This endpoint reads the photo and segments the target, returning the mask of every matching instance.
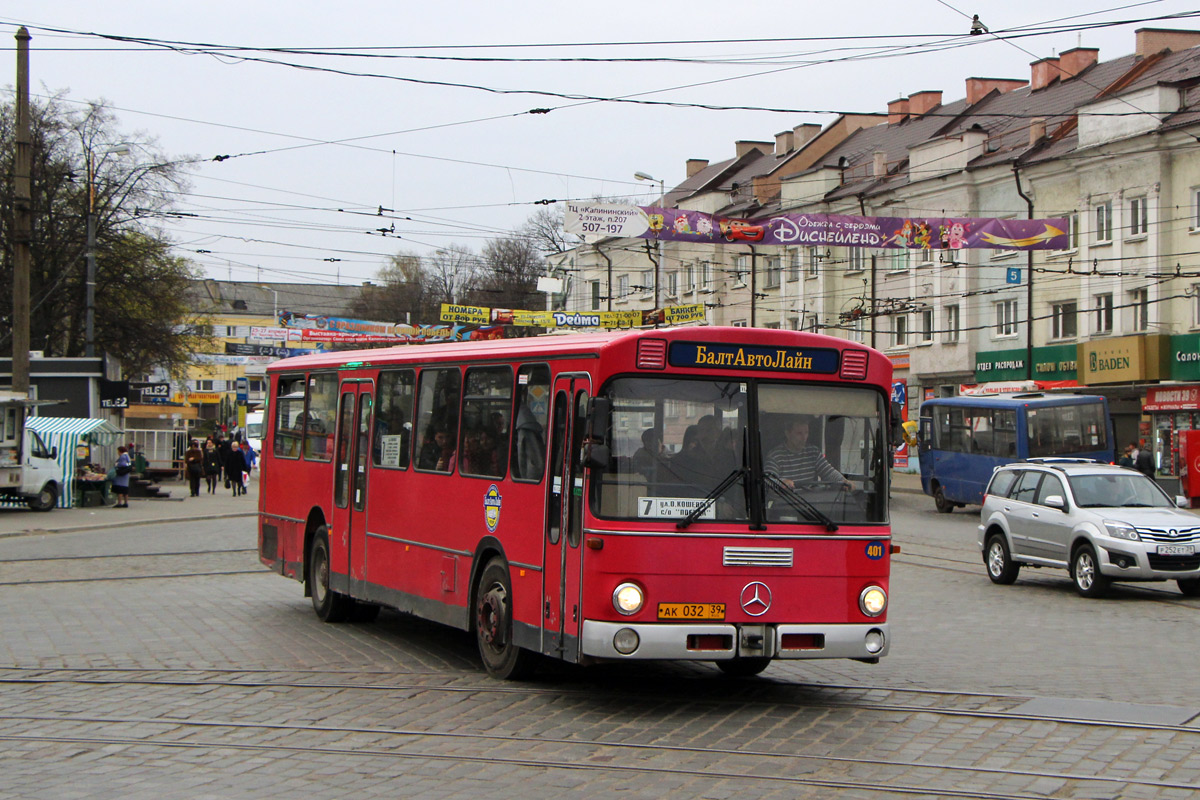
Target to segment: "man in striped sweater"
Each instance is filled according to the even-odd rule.
[[[825,457],[816,446],[808,444],[810,421],[808,417],[795,417],[788,421],[784,430],[785,441],[772,450],[766,460],[766,470],[776,475],[789,488],[818,482],[841,483],[849,490],[853,488],[853,484],[827,461]]]

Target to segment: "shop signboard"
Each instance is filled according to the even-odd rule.
[[[1169,375],[1169,337],[1158,334],[1119,337],[1110,339],[1095,339],[1079,344],[1078,379],[1081,384],[1085,385],[1152,380],[1159,380]]]
[[[1200,333],[1191,333],[1172,336],[1170,347],[1170,378],[1174,380],[1200,380]]]
[[[975,376],[978,383],[990,382],[1024,380],[1029,378],[1026,367],[1026,352],[1024,348],[996,351],[983,351],[976,353]]]

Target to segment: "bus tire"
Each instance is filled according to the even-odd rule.
[[[308,582],[313,607],[319,619],[328,623],[335,623],[345,621],[354,609],[354,600],[329,588],[330,560],[327,526],[322,525],[315,531],[309,562]]]
[[[771,659],[766,657],[738,657],[733,659],[714,662],[725,675],[733,677],[750,677],[758,675],[769,666]]]
[[[935,488],[933,496],[936,508],[939,513],[951,513],[956,505],[945,498],[943,487],[939,485]]]
[[[56,485],[52,483],[47,483],[36,496],[28,501],[28,505],[32,510],[44,512],[52,510],[57,506],[58,498],[58,491]]]
[[[1077,593],[1084,597],[1091,598],[1099,598],[1106,596],[1111,580],[1101,573],[1097,556],[1095,551],[1090,544],[1084,543],[1075,548],[1072,554],[1070,565],[1070,574]]]
[[[989,579],[995,584],[1004,585],[1010,585],[1016,581],[1020,568],[1020,564],[1013,561],[1004,536],[997,533],[991,535],[988,540],[984,559]]]
[[[481,660],[488,674],[496,678],[508,680],[520,680],[531,675],[536,667],[535,654],[516,646],[512,640],[513,627],[511,582],[508,567],[504,560],[493,556],[480,575],[476,590],[475,612],[473,626]]]

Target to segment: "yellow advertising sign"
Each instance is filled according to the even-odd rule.
[[[702,304],[690,304],[688,305],[671,306],[664,309],[665,321],[668,324],[675,324],[694,321],[705,321],[706,317],[706,307]]]
[[[537,311],[513,310],[511,313],[511,323],[515,326],[550,327],[555,327],[555,322],[553,312]]]
[[[176,403],[207,404],[215,404],[220,403],[223,396],[221,393],[210,393],[190,392],[186,394],[176,393],[171,400]]]
[[[461,324],[480,324],[485,325],[491,323],[491,309],[484,307],[450,304],[442,303],[441,307],[440,320],[443,322]]]
[[[623,328],[643,325],[643,313],[640,309],[631,311],[608,311],[600,313],[600,327],[607,328]]]

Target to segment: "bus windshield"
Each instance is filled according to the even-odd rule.
[[[883,396],[869,388],[802,385],[761,381],[631,377],[613,380],[605,390],[611,404],[611,458],[607,468],[594,472],[592,506],[598,517],[680,521],[705,503],[698,520],[748,524],[754,517],[766,522],[835,525],[845,522],[886,522],[886,451]]]

